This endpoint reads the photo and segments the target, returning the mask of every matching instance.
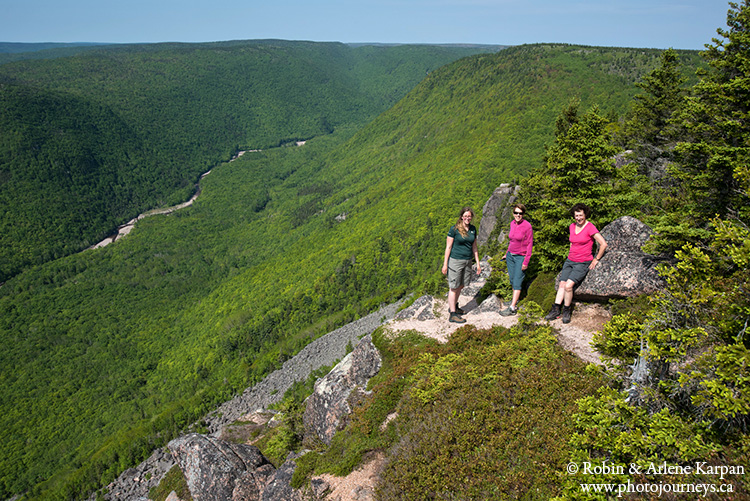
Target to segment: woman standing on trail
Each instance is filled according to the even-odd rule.
[[[515,315],[517,312],[517,304],[520,298],[521,290],[525,275],[525,271],[528,267],[533,248],[533,230],[531,225],[524,217],[527,208],[522,204],[515,204],[513,211],[513,220],[510,224],[510,230],[508,235],[509,243],[507,251],[503,258],[506,262],[509,277],[513,292],[511,304],[499,313],[505,316]]]
[[[571,214],[576,221],[569,226],[570,251],[560,274],[560,280],[555,302],[544,320],[553,320],[562,317],[563,323],[569,323],[571,319],[572,300],[574,287],[582,282],[589,271],[595,268],[604,254],[607,247],[607,243],[593,224],[587,220],[591,212],[588,206],[582,203],[576,203],[571,210]],[[595,259],[592,254],[594,241],[598,244],[598,250]]]
[[[462,207],[458,221],[450,228],[448,232],[442,273],[448,277],[449,291],[448,297],[449,311],[449,322],[462,323],[466,321],[461,315],[465,312],[458,306],[458,301],[461,291],[471,280],[472,267],[471,262],[473,256],[477,266],[477,274],[481,274],[481,268],[476,241],[477,233],[476,227],[470,224],[474,216],[473,210],[469,207]]]

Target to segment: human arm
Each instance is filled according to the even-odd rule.
[[[448,268],[448,263],[454,239],[453,237],[448,236],[447,239],[443,265],[442,268],[442,272],[444,275],[447,274]]]
[[[530,260],[530,258],[533,252],[533,230],[530,224],[528,224],[527,242],[527,246],[524,260],[522,264],[522,270],[527,270]]]
[[[608,245],[607,243],[600,233],[597,233],[592,236],[598,245],[598,249],[596,257],[594,258],[589,266],[589,269],[594,269],[597,265],[603,256]]]
[[[481,267],[480,260],[478,254],[478,247],[476,239],[475,239],[472,245],[472,252],[474,256],[476,262],[477,268],[477,275],[481,274]]]

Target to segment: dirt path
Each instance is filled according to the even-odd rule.
[[[600,358],[590,345],[594,333],[601,329],[611,316],[603,306],[596,304],[578,304],[574,312],[571,323],[565,324],[559,319],[550,323],[558,332],[558,341],[562,347],[573,353],[586,362],[601,364]],[[435,339],[441,342],[447,342],[450,335],[464,324],[448,323],[448,309],[446,299],[435,299],[423,309],[430,309],[435,317],[422,320],[414,318],[400,320],[396,319],[387,324],[388,328],[395,332],[406,330],[415,330]],[[517,316],[504,317],[495,311],[487,311],[479,308],[473,298],[464,305],[464,300],[459,301],[466,313],[464,317],[467,323],[481,329],[486,329],[498,325],[510,328],[517,323]]]
[[[569,324],[563,324],[560,318],[550,323],[558,331],[557,336],[559,344],[586,362],[601,364],[600,358],[590,345],[595,332],[599,331],[612,315],[600,304],[593,304],[580,303],[574,308],[572,320]],[[426,297],[418,300],[408,309],[396,315],[386,326],[393,331],[414,330],[446,343],[450,335],[463,325],[448,322],[447,298],[432,298]],[[492,271],[490,263],[485,259],[482,263],[483,273],[466,287],[459,300],[459,304],[466,312],[464,316],[468,324],[484,329],[498,325],[511,328],[517,321],[517,316],[504,317],[498,313],[504,306],[494,296],[486,300],[480,307],[477,303],[477,296]],[[523,307],[523,300],[518,306]]]

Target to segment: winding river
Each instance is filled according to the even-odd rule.
[[[148,211],[142,214],[122,225],[118,227],[116,233],[106,238],[100,242],[88,248],[87,250],[104,247],[116,241],[130,233],[134,227],[136,222],[147,217],[160,214],[168,214],[178,210],[192,205],[201,193],[200,185],[196,184],[196,193],[187,201],[177,205],[165,208]],[[243,155],[247,151],[240,151],[229,161],[231,162]],[[199,182],[214,170],[212,169],[201,175]],[[261,151],[259,150],[248,150],[251,151]]]
[[[192,205],[201,193],[200,185],[196,183],[196,193],[186,202],[170,207],[148,211],[140,215],[126,223],[118,227],[116,232],[98,243],[86,249],[87,250],[100,248],[108,245],[125,236],[131,232],[136,222],[146,217],[161,214],[168,214],[178,210]],[[230,163],[237,159],[247,152],[259,152],[264,150],[243,150],[238,152],[230,159]],[[296,146],[301,146],[305,144],[307,140],[301,140],[288,144]],[[213,170],[213,168],[201,175],[199,182]]]

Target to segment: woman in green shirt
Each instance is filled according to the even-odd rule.
[[[481,274],[481,268],[476,241],[477,233],[476,227],[470,224],[474,216],[473,210],[469,207],[462,207],[457,223],[448,232],[442,272],[448,279],[449,289],[448,300],[450,317],[449,322],[462,323],[466,321],[461,315],[465,312],[458,306],[458,301],[461,291],[471,280],[471,262],[473,257],[477,265],[477,274]]]

